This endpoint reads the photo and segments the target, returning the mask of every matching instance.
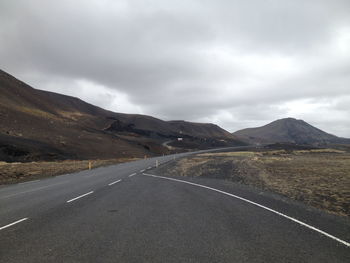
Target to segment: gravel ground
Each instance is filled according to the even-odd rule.
[[[189,176],[221,179],[233,182],[252,186],[260,189],[267,190],[304,203],[331,213],[344,216],[350,216],[350,152],[342,151],[331,149],[316,149],[314,150],[297,150],[293,151],[277,150],[250,152],[237,152],[211,153],[201,154],[178,160],[170,164],[161,171],[164,175],[173,176]]]

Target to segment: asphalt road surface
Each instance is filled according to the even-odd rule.
[[[157,159],[161,164],[173,160],[175,156],[165,156],[127,163],[25,183],[0,187],[0,262],[166,262],[350,262],[350,227],[349,220],[325,214],[319,211],[235,184],[215,179],[185,178],[162,178],[154,167]],[[178,154],[177,158],[186,154]]]

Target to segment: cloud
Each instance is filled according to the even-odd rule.
[[[65,0],[53,3],[49,1],[19,1],[0,2],[0,55],[1,67],[35,87],[81,97],[86,101],[111,110],[147,114],[166,119],[183,119],[194,121],[214,122],[231,131],[246,127],[264,124],[275,119],[290,116],[298,117],[338,135],[350,137],[350,111],[345,102],[350,95],[349,85],[350,81],[350,5],[348,0],[322,1],[241,0],[201,1],[111,0],[71,1]]]

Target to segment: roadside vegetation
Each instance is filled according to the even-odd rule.
[[[206,153],[179,160],[173,168],[168,170],[168,175],[199,176],[213,178],[224,179],[256,187],[262,189],[271,191],[326,211],[344,216],[350,216],[350,152],[341,150],[329,149],[289,150],[261,150],[236,152]]]
[[[32,180],[64,174],[76,172],[89,169],[89,162],[92,169],[103,166],[106,166],[129,161],[137,160],[137,158],[120,158],[118,159],[96,160],[69,160],[63,161],[41,162],[13,163],[0,162],[0,184],[5,184],[22,182]]]

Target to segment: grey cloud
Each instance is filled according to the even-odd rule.
[[[317,100],[334,101],[324,112],[330,119],[337,111],[337,120],[332,132],[350,137],[350,126],[346,119],[350,119],[350,110],[344,106],[342,98],[350,95],[349,87],[350,50],[347,46],[350,33],[349,0],[323,1],[283,1],[279,0],[263,1],[224,0],[218,1],[155,1],[127,0],[123,1],[97,0],[93,1],[60,1],[55,3],[48,1],[1,1],[0,6],[0,55],[1,67],[38,88],[74,95],[81,93],[80,81],[93,84],[83,98],[90,102],[118,111],[123,109],[113,103],[122,93],[128,97],[128,110],[132,109],[166,119],[186,119],[192,121],[214,121],[233,132],[244,125],[255,126],[282,117],[288,113],[284,105],[297,100],[307,103]],[[306,111],[304,115],[309,121],[327,128],[326,121]]]

